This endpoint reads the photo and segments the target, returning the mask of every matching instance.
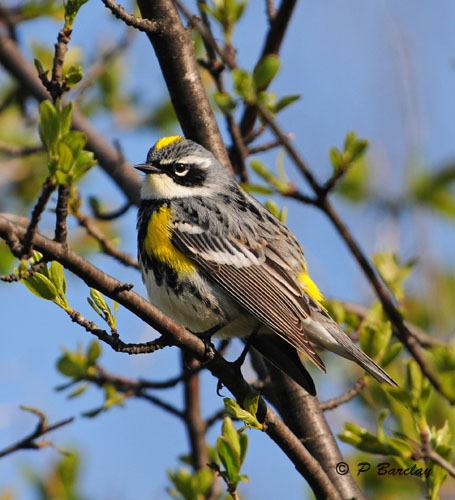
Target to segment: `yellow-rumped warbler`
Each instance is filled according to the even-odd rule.
[[[298,353],[303,353],[322,370],[327,370],[312,344],[322,347],[357,363],[378,381],[397,386],[396,382],[368,356],[356,347],[321,305],[322,295],[308,274],[303,251],[294,234],[256,200],[245,192],[214,156],[199,144],[179,136],[161,138],[149,152],[145,163],[135,167],[146,174],[141,193],[142,200],[137,220],[139,261],[150,301],[169,316],[196,334],[208,331],[222,325],[216,336],[225,337],[247,337],[257,330],[251,344],[272,363],[313,394],[315,390],[313,381],[303,365]]]

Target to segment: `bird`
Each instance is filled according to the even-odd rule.
[[[215,337],[224,338],[239,337],[246,341],[273,365],[290,377],[312,395],[316,394],[315,385],[303,362],[308,359],[325,373],[327,369],[315,348],[322,348],[355,362],[379,382],[394,386],[398,385],[384,370],[354,344],[350,338],[330,316],[323,304],[323,295],[309,276],[303,250],[295,235],[256,199],[246,192],[210,151],[199,144],[181,136],[162,137],[148,152],[145,162],[134,167],[145,174],[141,189],[141,201],[137,216],[138,260],[150,302],[197,336],[216,331]]]

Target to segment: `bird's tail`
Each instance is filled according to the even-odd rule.
[[[261,354],[274,366],[290,377],[302,387],[310,394],[316,396],[316,391],[314,383],[311,377],[299,357],[297,350],[288,343],[276,335],[272,334],[263,334],[261,335],[256,335],[251,342],[251,346],[257,350]]]
[[[345,332],[341,330],[334,321],[334,327],[330,328],[329,332],[342,349],[335,351],[340,355],[355,362],[380,383],[386,383],[392,386],[398,387],[397,382],[391,377],[374,361],[354,344]]]

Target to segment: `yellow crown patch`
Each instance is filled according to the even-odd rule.
[[[159,140],[155,145],[155,150],[159,150],[175,142],[179,142],[184,140],[185,139],[181,136],[171,136],[167,137],[164,137]]]

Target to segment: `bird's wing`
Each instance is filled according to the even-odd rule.
[[[209,230],[202,231],[200,227],[177,221],[172,226],[172,242],[181,252],[195,262],[208,278],[214,281],[246,310],[298,350],[306,354],[321,370],[325,371],[324,364],[310,343],[303,329],[303,320],[310,315],[310,311],[307,297],[290,273],[290,269],[275,248],[271,239],[258,237],[247,242],[226,235],[215,234]]]

